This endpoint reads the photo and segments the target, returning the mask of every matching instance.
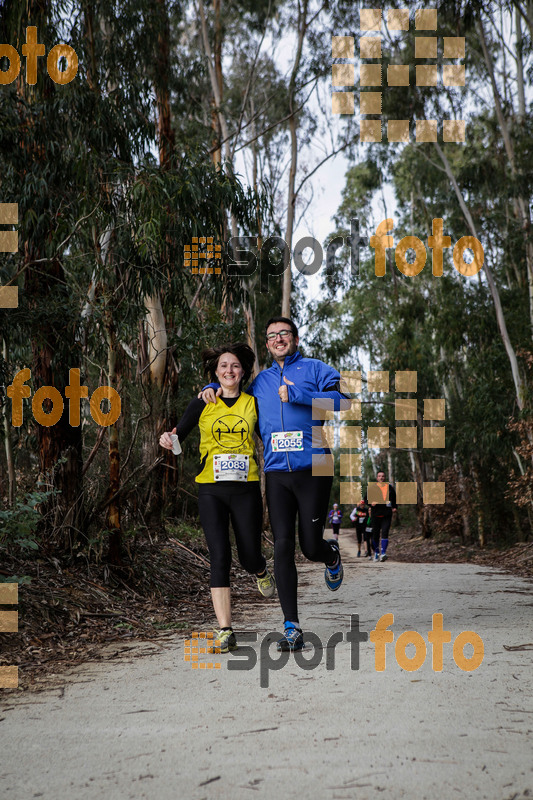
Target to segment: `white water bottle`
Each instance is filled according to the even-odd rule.
[[[175,434],[171,434],[172,446],[172,451],[174,455],[178,455],[182,453],[182,451],[178,436]]]

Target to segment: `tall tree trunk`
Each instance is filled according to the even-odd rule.
[[[523,41],[521,23],[521,17],[519,11],[515,8],[516,45],[517,80],[518,108],[518,119],[521,123],[525,118],[526,110],[526,106],[524,84],[523,53]]]
[[[213,6],[215,23],[214,38],[214,65],[220,100],[222,102],[223,94],[222,52],[222,42],[221,5],[221,0],[213,0]],[[213,151],[213,161],[215,165],[221,165],[221,160],[222,152],[220,144],[221,136],[221,129],[214,94],[212,100],[212,125],[214,133],[214,137],[218,145],[217,149]]]
[[[253,167],[252,178],[253,188],[256,194],[256,213],[257,239],[258,251],[261,252],[262,242],[262,220],[260,206],[258,187],[258,163],[256,134],[255,109],[253,98],[250,98],[251,127],[252,135],[252,163]],[[247,333],[247,340],[254,353],[254,357],[253,378],[260,372],[257,344],[254,312],[252,308],[251,299],[254,284],[252,277],[246,280],[247,299],[244,306],[244,312],[246,321]]]
[[[153,295],[145,297],[147,338],[148,342],[148,358],[150,378],[152,384],[162,389],[165,377],[167,362],[167,335],[166,324],[163,312],[160,293],[156,291]]]
[[[37,441],[40,477],[58,492],[46,505],[42,512],[54,510],[52,514],[43,514],[51,523],[51,533],[55,537],[61,529],[60,540],[55,542],[63,549],[71,549],[80,528],[79,523],[82,494],[81,473],[82,463],[81,454],[82,448],[81,425],[71,426],[69,420],[69,405],[63,400],[63,413],[56,424],[48,426],[36,424]],[[71,348],[69,362],[62,352],[65,342],[71,338],[71,334],[58,319],[57,322],[45,321],[32,336],[32,381],[34,390],[43,386],[53,386],[65,399],[65,388],[69,383],[69,368],[79,368],[80,350],[77,345]],[[30,308],[42,305],[45,298],[50,298],[50,308],[57,302],[57,284],[66,282],[63,271],[57,262],[48,262],[48,266],[40,263],[38,273],[29,266],[26,271],[25,294]],[[50,413],[53,403],[46,399],[43,404],[44,413]],[[34,251],[27,254],[27,261],[34,261],[40,255]]]
[[[143,443],[143,458],[146,465],[152,464],[159,454],[158,438],[161,431],[167,429],[169,423],[164,414],[163,394],[166,383],[169,379],[167,345],[168,341],[166,320],[163,311],[160,291],[153,291],[145,296],[144,301],[146,310],[145,331],[141,332],[140,349],[145,357],[139,357],[139,369],[148,368],[141,380],[145,381],[152,409]],[[159,152],[160,171],[165,172],[171,168],[172,159],[175,154],[175,138],[172,126],[170,95],[170,24],[167,0],[157,0],[157,42],[156,69],[153,75],[153,80],[157,101]],[[160,519],[162,502],[167,484],[162,470],[156,470],[151,473],[145,498],[146,504],[144,512],[147,518]],[[172,243],[168,240],[168,254]]]
[[[513,185],[518,185],[514,148],[508,125],[504,115],[497,84],[491,55],[487,46],[482,20],[480,15],[477,22],[480,40],[491,83],[496,114],[502,135],[513,179]],[[531,229],[531,221],[528,198],[516,193],[517,212],[521,225],[524,241],[529,294],[530,326],[530,335],[533,340],[533,241]],[[521,54],[518,54],[518,60],[521,64]]]
[[[392,450],[388,449],[386,455],[387,459],[388,479],[390,483],[394,482],[393,479],[393,471],[392,456],[391,451]]]
[[[484,505],[480,487],[480,476],[472,461],[471,464],[471,473],[477,497],[477,516],[478,538],[478,543],[482,549],[485,545],[485,522]]]
[[[287,207],[287,220],[285,238],[289,253],[289,263],[283,275],[282,303],[281,316],[290,317],[290,307],[292,284],[292,274],[291,270],[292,256],[292,244],[295,214],[295,207],[297,196],[295,184],[296,180],[298,149],[297,129],[298,125],[296,114],[296,83],[301,63],[304,38],[307,30],[307,18],[308,0],[298,1],[298,16],[297,23],[298,39],[297,48],[288,89],[289,111],[290,111],[289,126],[291,149],[291,158],[289,175]]]
[[[520,15],[524,20],[528,26],[530,34],[531,39],[533,42],[533,2],[530,0],[526,0],[525,9],[522,7],[522,3],[518,0],[514,0],[513,4]]]
[[[160,166],[168,168],[171,156],[174,150],[175,139],[171,121],[169,82],[170,76],[170,26],[168,14],[167,0],[156,0],[158,13],[158,28],[156,62],[155,87],[157,106],[159,155]]]
[[[116,498],[107,506],[106,521],[106,526],[109,533],[109,542],[108,559],[111,564],[117,565],[121,563],[122,540],[121,517],[120,498]],[[120,489],[120,462],[118,420],[108,428],[109,442],[109,496],[113,497]],[[117,389],[117,343],[115,330],[109,311],[106,320],[106,335],[108,347],[108,386]]]
[[[222,68],[222,53],[223,35],[221,19],[221,0],[212,0],[215,13],[215,20],[214,55],[211,49],[208,29],[203,0],[198,0],[198,10],[202,40],[207,64],[212,93],[214,100],[218,122],[222,136],[226,167],[230,175],[234,175],[231,141],[228,124],[222,107],[224,82]],[[228,282],[226,282],[222,306],[222,315],[226,322],[232,324],[234,311],[233,304],[233,298]],[[235,238],[239,235],[236,217],[231,212],[230,219],[231,237]]]
[[[12,427],[9,416],[8,406],[7,401],[4,405],[4,440],[6,459],[8,474],[8,504],[11,508],[14,505],[16,492],[16,478],[15,473],[12,440]],[[3,338],[3,344],[2,351],[4,363],[7,368],[8,356],[7,342]]]
[[[470,529],[470,521],[469,510],[470,506],[466,484],[463,471],[458,459],[455,451],[453,451],[452,458],[461,497],[461,513],[463,528],[463,542],[468,542],[471,536]],[[442,389],[447,408],[450,409],[451,405],[451,393],[449,385],[443,381]],[[446,356],[442,345],[440,348],[440,361],[443,366],[446,362]],[[458,382],[456,382],[456,392],[460,398]]]
[[[515,352],[510,340],[507,328],[500,297],[491,269],[485,258],[484,269],[494,305],[499,332],[506,351],[511,368],[518,408],[523,410],[526,394],[526,387],[521,377]],[[438,143],[434,143],[435,147],[453,187],[464,216],[473,236],[478,239],[474,222],[456,180],[450,164],[444,152]]]

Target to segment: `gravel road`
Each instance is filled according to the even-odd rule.
[[[278,600],[243,609],[233,622],[243,644],[248,631],[247,648],[229,656],[199,654],[198,664],[221,663],[221,668],[194,668],[184,659],[185,637],[174,634],[158,643],[139,644],[133,651],[114,650],[105,661],[86,665],[56,677],[45,692],[0,696],[0,796],[5,800],[49,799],[74,800],[145,798],[158,800],[300,796],[325,800],[336,798],[429,800],[462,797],[502,800],[533,798],[533,603],[531,583],[493,569],[466,564],[395,564],[393,539],[390,558],[384,565],[357,558],[351,532],[343,531],[340,539],[345,565],[345,582],[336,594],[326,590],[320,565],[307,564],[300,570],[301,624],[314,640],[298,658],[267,650],[265,635],[281,628]],[[427,641],[434,614],[442,614],[444,629],[451,632],[451,642],[442,646],[443,671],[433,670],[433,646]],[[392,614],[392,642],[365,640],[385,614]],[[464,668],[480,661],[479,640],[483,643],[483,661],[469,672],[454,661],[454,641],[463,631],[474,631],[473,644],[455,644],[456,658]],[[406,631],[418,632],[413,645],[397,638]],[[385,650],[385,669],[376,671],[376,655]],[[357,617],[363,641],[355,641]],[[346,641],[350,627],[355,640]]]

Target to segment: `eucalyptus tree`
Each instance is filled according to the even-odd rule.
[[[151,152],[171,135],[162,88],[154,98],[153,54],[159,37],[145,35],[152,22],[150,5],[130,3],[118,10],[112,3],[71,7],[67,29],[63,4],[29,4],[22,14],[18,4],[4,4],[4,38],[20,48],[26,26],[34,22],[47,46],[63,38],[71,43],[79,58],[78,76],[68,86],[58,86],[39,72],[36,85],[25,85],[22,77],[11,86],[4,86],[0,114],[2,200],[19,203],[20,252],[2,259],[2,277],[19,281],[20,305],[16,311],[2,313],[4,341],[10,345],[8,371],[31,362],[34,385],[51,385],[64,394],[69,368],[82,367],[83,377],[117,388],[123,399],[123,416],[110,428],[107,490],[83,504],[83,495],[93,469],[99,469],[98,449],[106,431],[97,432],[86,407],[82,426],[70,425],[67,402],[60,420],[53,426],[32,425],[27,415],[25,431],[35,432],[39,472],[58,491],[46,520],[52,541],[70,544],[105,512],[104,529],[110,531],[110,558],[120,558],[121,536],[120,501],[151,465],[135,465],[135,439],[146,408],[136,415],[130,410],[138,364],[136,350],[143,356],[138,324],[146,315],[145,298],[159,291],[173,328],[167,346],[174,351],[198,326],[191,309],[200,287],[214,309],[221,301],[220,283],[202,281],[183,266],[183,247],[207,229],[220,233],[226,209],[231,208],[246,226],[256,207],[255,197],[247,193],[233,177],[218,174],[197,160],[198,153],[191,149],[162,169]],[[84,465],[82,445],[91,448]]]

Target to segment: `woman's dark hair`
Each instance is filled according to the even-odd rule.
[[[290,328],[292,333],[295,338],[298,336],[298,330],[296,326],[292,320],[282,316],[270,318],[266,324],[265,329],[265,337],[267,332],[270,325],[277,323],[283,323],[287,324]]]
[[[219,346],[207,349],[202,352],[202,356],[204,367],[204,373],[212,382],[218,382],[216,371],[220,357],[225,353],[229,353],[237,357],[240,362],[243,369],[243,377],[240,383],[239,388],[248,382],[253,370],[255,359],[254,351],[246,343],[226,343]]]

